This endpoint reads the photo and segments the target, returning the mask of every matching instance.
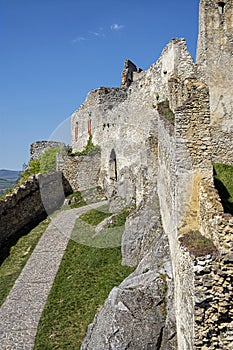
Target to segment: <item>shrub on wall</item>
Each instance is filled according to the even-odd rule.
[[[100,151],[100,146],[96,145],[94,145],[92,139],[92,135],[90,135],[88,140],[87,144],[83,150],[84,151],[78,152],[73,153],[71,148],[68,152],[68,155],[72,156],[76,156],[87,155]]]
[[[173,124],[174,124],[175,120],[175,116],[173,112],[170,108],[169,101],[170,100],[166,99],[158,104],[158,110],[159,114],[163,116],[166,120]]]
[[[56,156],[57,154],[60,150],[59,146],[58,148],[50,148],[45,151],[42,155],[39,160],[40,167],[40,171],[39,172],[43,174],[51,172],[56,171]]]
[[[38,174],[40,171],[40,164],[38,160],[29,160],[31,161],[27,164],[29,165],[25,164],[24,165],[24,171],[20,173],[20,177],[19,182],[15,185],[20,185],[25,181],[32,175]]]
[[[27,181],[30,176],[35,175],[40,173],[45,174],[51,172],[56,171],[56,154],[60,151],[60,147],[56,148],[51,148],[46,150],[42,155],[39,160],[31,159],[28,164],[24,164],[23,166],[23,170],[20,174],[20,177],[18,181],[13,188],[11,188],[7,189],[5,194],[2,196],[0,196],[0,199],[4,199],[6,194],[9,194],[13,192],[14,188],[20,186],[23,182]]]

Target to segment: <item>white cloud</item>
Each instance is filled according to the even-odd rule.
[[[86,38],[82,36],[79,36],[75,38],[72,40],[72,43],[75,43],[87,40]]]
[[[117,23],[111,25],[111,30],[116,31],[123,29],[125,26],[121,24],[115,24]]]
[[[93,39],[93,37],[100,38],[105,38],[104,28],[100,28],[95,31],[93,31],[89,30],[86,34],[85,36],[79,36],[75,37],[72,41],[73,44],[77,44],[76,43],[85,41]]]
[[[89,31],[90,34],[97,37],[105,37],[105,35],[103,31],[103,28],[98,29],[100,30],[94,31]]]
[[[90,31],[89,33],[95,36],[100,36],[100,33],[98,32],[94,32]]]

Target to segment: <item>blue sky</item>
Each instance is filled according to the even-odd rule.
[[[0,169],[22,169],[22,164],[28,162],[30,144],[35,141],[49,139],[59,125],[65,121],[78,108],[89,91],[100,86],[119,86],[121,81],[121,74],[125,59],[129,58],[139,67],[146,69],[158,59],[163,48],[172,38],[182,37],[186,39],[189,50],[194,58],[195,55],[198,27],[198,8],[199,0],[165,0],[161,1],[150,0],[42,0],[0,0],[0,50],[1,54],[0,77],[0,116],[1,120],[0,135]]]

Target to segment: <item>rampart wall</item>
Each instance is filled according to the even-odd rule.
[[[0,200],[0,215],[1,219],[0,224],[0,246],[8,239],[13,236],[18,234],[20,230],[23,230],[36,225],[40,221],[55,210],[59,208],[64,201],[65,195],[71,193],[71,190],[68,183],[63,177],[61,171],[56,173],[52,173],[45,175],[38,175],[30,178],[20,186],[15,189],[13,193],[8,195],[2,200]]]
[[[211,123],[210,125],[212,138],[213,152],[213,160],[217,162],[233,164],[233,117],[233,98],[232,94],[233,86],[233,43],[232,39],[233,35],[233,0],[224,1],[206,0],[200,0],[199,30],[197,52],[197,63],[198,79],[202,80],[209,86],[210,96]]]
[[[96,151],[88,155],[72,156],[67,156],[63,165],[63,169],[62,169],[64,176],[67,180],[71,186],[73,191],[81,191],[89,189],[98,186],[99,182],[100,168],[100,162],[101,156],[100,151]]]
[[[32,143],[30,147],[30,158],[33,159],[38,160],[41,156],[47,149],[54,148],[64,148],[65,146],[65,144],[61,142],[51,141],[39,141]]]
[[[199,209],[198,205],[199,187],[202,177],[211,178],[212,174],[211,155],[212,157],[211,138],[209,131],[210,118],[209,103],[209,95],[207,86],[193,79],[177,80],[169,84],[170,92],[173,98],[171,104],[176,108],[174,111],[174,123],[170,122],[166,120],[166,115],[160,115],[158,119],[158,191],[160,202],[160,208],[164,230],[168,234],[175,281],[175,298],[177,317],[177,328],[178,346],[179,350],[193,349],[194,345],[195,333],[194,300],[196,279],[194,273],[193,258],[179,245],[178,236],[199,230]]]

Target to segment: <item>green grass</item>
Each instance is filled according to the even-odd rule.
[[[33,251],[40,238],[46,229],[48,225],[50,220],[47,219],[42,222],[35,228],[26,235],[20,238],[14,246],[10,250],[10,254],[3,262],[0,267],[0,306],[4,302],[11,289]],[[0,253],[4,255],[4,250]]]
[[[70,240],[48,299],[40,321],[37,335],[34,350],[47,350],[64,349],[75,350],[79,349],[86,333],[87,327],[93,320],[96,313],[103,304],[109,293],[113,287],[119,285],[123,279],[127,277],[134,269],[121,266],[121,255],[120,248],[99,249],[82,245]]]
[[[89,135],[89,140],[88,138],[87,144],[83,150],[84,151],[78,152],[73,153],[72,148],[68,151],[68,155],[71,156],[79,156],[92,154],[98,152],[102,151],[101,150],[100,146],[96,145],[94,145],[92,139],[92,135]]]
[[[174,124],[175,120],[175,116],[173,112],[170,108],[168,99],[166,99],[158,104],[158,110],[159,114],[163,116],[166,120],[173,124]]]
[[[106,207],[101,210],[100,208],[98,209],[92,209],[81,215],[79,219],[80,219],[89,224],[89,225],[96,226],[101,222],[108,217],[109,217],[113,214],[107,211],[107,207]]]
[[[73,240],[82,244],[94,247],[102,248],[111,247],[117,247],[121,246],[121,242],[122,236],[124,229],[126,218],[132,210],[132,208],[126,208],[119,212],[105,228],[99,232],[95,231],[96,226],[106,218],[112,215],[108,210],[108,206],[104,206],[97,209],[93,209],[83,214],[77,219],[71,236]]]
[[[231,165],[222,164],[218,163],[214,163],[213,165],[214,171],[214,182],[216,189],[217,189],[222,202],[223,207],[225,212],[233,215],[233,166]]]
[[[44,153],[43,152],[39,160],[40,173],[45,174],[51,172],[56,171],[56,157],[57,153],[59,153],[61,148],[59,147],[55,148],[51,148],[47,149]]]
[[[117,227],[121,227],[125,225],[125,223],[127,216],[131,213],[134,208],[135,207],[130,207],[126,208],[123,208],[113,220],[113,222],[107,227],[112,228]]]
[[[84,200],[81,192],[79,191],[77,191],[73,193],[67,197],[65,198],[69,199],[76,198],[76,202],[70,205],[71,208],[74,209],[72,208],[77,208],[87,205],[86,201]]]
[[[111,215],[108,210],[108,204],[97,209],[93,209],[83,214],[77,220],[72,235],[73,240],[70,240],[65,253],[41,318],[36,339],[34,350],[66,349],[73,350],[79,349],[86,333],[87,327],[93,320],[96,313],[103,304],[109,293],[113,287],[118,285],[135,269],[121,266],[121,251],[118,239],[116,248],[97,248],[98,244],[109,245],[112,247],[112,240],[116,239],[116,235],[123,232],[123,227],[116,226],[124,223],[130,211],[126,209],[119,213],[119,217],[114,220],[111,228],[104,230],[94,238],[92,237],[96,235],[95,228],[100,222]],[[82,239],[87,245],[79,244]]]

